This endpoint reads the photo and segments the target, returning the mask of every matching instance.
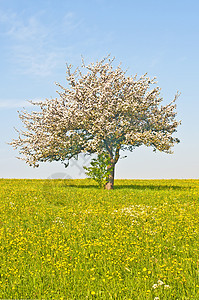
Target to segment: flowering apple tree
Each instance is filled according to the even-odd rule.
[[[155,85],[155,79],[150,79],[146,74],[137,79],[137,76],[132,77],[126,75],[126,72],[121,69],[121,64],[117,67],[113,66],[113,60],[109,56],[100,61],[86,66],[82,59],[82,67],[72,71],[72,66],[67,64],[67,77],[68,87],[64,87],[57,83],[61,91],[56,93],[60,96],[54,99],[31,103],[39,108],[39,111],[28,112],[24,110],[18,114],[24,125],[24,130],[18,131],[19,137],[10,143],[14,148],[18,148],[23,160],[31,166],[37,167],[39,162],[52,161],[60,161],[68,165],[69,159],[77,157],[81,153],[89,154],[96,153],[98,154],[106,152],[110,160],[110,164],[106,167],[110,170],[106,185],[106,189],[112,189],[114,184],[114,171],[122,150],[132,150],[136,147],[143,145],[150,146],[155,150],[171,153],[171,147],[180,141],[172,135],[180,123],[175,119],[176,115],[176,100],[179,94],[176,94],[174,100],[165,106],[160,105],[163,99],[160,96],[160,88]]]

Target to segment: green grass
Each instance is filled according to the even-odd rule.
[[[199,180],[116,180],[114,191],[99,190],[92,180],[16,180],[0,179],[0,185],[0,299],[144,299],[189,299],[199,299]]]

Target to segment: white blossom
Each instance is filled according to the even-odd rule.
[[[82,59],[82,70],[77,69],[72,73],[72,66],[67,64],[67,77],[68,87],[64,87],[59,84],[57,84],[60,89],[58,98],[37,102],[30,102],[34,105],[40,108],[40,111],[27,112],[26,109],[18,114],[24,125],[24,130],[18,131],[19,137],[10,143],[15,148],[19,148],[20,159],[22,159],[31,166],[38,167],[40,162],[59,160],[63,162],[67,161],[81,153],[89,154],[94,153],[100,153],[105,150],[109,155],[113,171],[109,176],[113,185],[114,175],[114,167],[119,158],[119,152],[122,150],[128,150],[133,151],[134,148],[142,145],[151,146],[156,150],[171,153],[171,148],[180,141],[173,136],[180,122],[176,121],[175,102],[179,94],[177,94],[172,102],[165,106],[161,106],[160,88],[156,86],[154,88],[155,79],[150,79],[146,74],[137,79],[137,76],[131,77],[126,76],[126,72],[121,69],[120,65],[114,69],[113,65],[113,60],[109,56],[101,61],[86,66]]]

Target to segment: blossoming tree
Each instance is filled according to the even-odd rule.
[[[18,131],[19,137],[11,142],[13,148],[20,148],[19,153],[23,155],[21,158],[31,166],[38,166],[39,162],[52,161],[61,161],[64,163],[72,158],[77,157],[81,153],[89,154],[94,153],[108,153],[110,164],[106,167],[110,170],[106,185],[106,189],[112,189],[114,184],[114,176],[115,166],[119,159],[121,150],[132,150],[136,147],[143,145],[150,146],[155,150],[171,153],[171,147],[180,140],[172,136],[180,122],[176,120],[175,102],[179,94],[177,94],[172,102],[165,106],[160,105],[162,99],[160,96],[160,88],[155,85],[155,78],[151,80],[146,74],[137,79],[137,76],[132,77],[126,75],[126,72],[122,70],[120,64],[117,68],[113,66],[113,59],[109,56],[100,61],[86,66],[82,59],[82,68],[72,71],[72,66],[67,64],[67,75],[68,87],[64,87],[59,84],[57,84],[61,90],[58,98],[42,101],[44,102],[30,102],[34,105],[38,106],[41,110],[29,113],[25,110],[18,114],[23,123],[25,130]],[[152,84],[154,88],[150,88]]]

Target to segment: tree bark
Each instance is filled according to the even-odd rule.
[[[110,164],[107,168],[107,170],[110,170],[110,173],[107,178],[107,182],[105,186],[105,189],[109,190],[114,188],[114,178],[115,166],[119,159],[119,153],[121,146],[120,144],[119,144],[116,149],[115,156],[115,158],[113,158],[112,151],[107,151],[109,152]]]
[[[114,161],[112,158],[111,163],[107,168],[109,170],[111,169],[109,176],[108,174],[107,182],[105,186],[105,189],[109,190],[114,188],[114,176],[115,166]]]

